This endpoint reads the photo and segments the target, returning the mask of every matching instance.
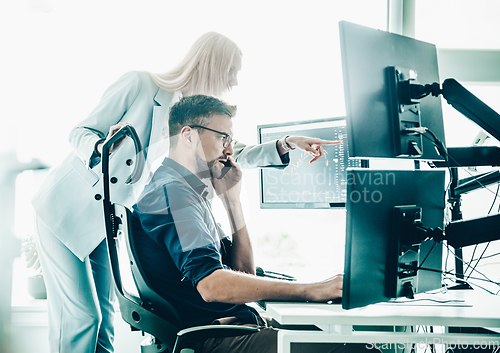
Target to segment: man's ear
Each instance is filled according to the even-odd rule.
[[[182,138],[183,143],[190,144],[194,141],[195,130],[188,126],[184,126],[181,130],[180,134],[181,140]]]

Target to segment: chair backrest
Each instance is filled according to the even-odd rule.
[[[116,204],[112,204],[116,234],[110,240],[108,235],[108,246],[110,257],[111,265],[121,312],[123,319],[135,329],[147,332],[164,343],[171,351],[174,345],[181,321],[177,312],[173,306],[157,294],[151,288],[143,275],[139,265],[134,254],[135,253],[132,239],[133,235],[131,222],[130,211],[127,207]],[[123,284],[121,274],[125,271],[120,265],[126,261],[120,261],[120,257],[123,253],[124,248],[126,248],[126,257],[130,265],[130,267],[139,298],[130,293]]]
[[[119,228],[123,230],[123,235],[127,248],[128,256],[133,277],[139,293],[140,298],[143,300],[143,306],[149,310],[159,315],[167,320],[180,329],[181,325],[181,320],[179,315],[175,308],[166,300],[162,297],[154,290],[143,269],[137,255],[135,233],[134,233],[129,209],[121,205],[115,204],[115,214],[127,222],[122,222]]]
[[[145,278],[142,269],[137,261],[131,224],[130,210],[126,207],[111,202],[109,192],[109,152],[111,145],[127,136],[131,137],[135,144],[137,159],[135,168],[126,183],[133,183],[139,180],[144,166],[144,153],[138,137],[132,126],[126,126],[121,129],[107,142],[103,145],[101,161],[102,165],[104,196],[103,201],[106,231],[106,237],[112,274],[122,318],[135,330],[143,331],[150,334],[165,344],[170,351],[173,349],[177,334],[180,329],[181,322],[178,314],[174,307],[153,290]],[[139,297],[126,289],[123,284],[122,275],[125,269],[120,267],[121,262],[119,257],[124,254],[119,249],[126,248],[127,262],[130,263],[132,274]]]

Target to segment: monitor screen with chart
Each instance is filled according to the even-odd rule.
[[[266,168],[260,169],[260,202],[261,208],[292,209],[345,207],[347,183],[346,179],[348,167],[363,167],[367,166],[367,161],[358,159],[350,159],[348,155],[348,146],[345,116],[325,119],[293,122],[287,123],[262,125],[258,126],[259,144],[279,139],[286,135],[304,136],[313,137],[329,140],[340,140],[341,144],[324,146],[325,156],[313,163],[308,162],[313,158],[303,151],[296,149],[290,152],[290,164],[284,169]]]

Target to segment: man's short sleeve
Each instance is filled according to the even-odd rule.
[[[197,193],[188,185],[180,181],[175,181],[162,186],[162,190],[157,190],[143,196],[137,206],[141,213],[141,224],[144,230],[158,243],[165,246],[170,254],[173,261],[185,280],[191,281],[194,287],[203,278],[207,276],[215,270],[223,268],[219,233],[213,220],[210,208],[205,199]]]

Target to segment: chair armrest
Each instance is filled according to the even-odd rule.
[[[178,332],[177,337],[185,337],[193,335],[196,335],[200,337],[210,338],[219,337],[227,337],[244,335],[252,333],[259,332],[260,330],[259,328],[239,325],[204,325],[184,329]]]
[[[192,348],[204,342],[206,339],[211,338],[230,337],[239,336],[255,333],[260,331],[260,329],[256,327],[252,327],[235,325],[205,325],[203,326],[197,326],[181,330],[177,335],[177,340],[173,352],[175,353],[180,351],[185,348]]]

